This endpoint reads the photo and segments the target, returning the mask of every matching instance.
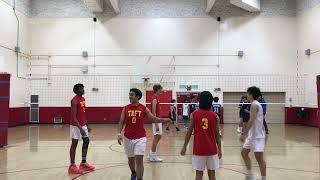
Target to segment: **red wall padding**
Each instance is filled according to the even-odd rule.
[[[87,112],[88,120],[92,123],[118,123],[121,113],[122,107],[87,107]],[[285,123],[290,124],[300,124],[314,126],[320,128],[319,119],[317,112],[317,108],[309,108],[309,113],[308,118],[304,119],[300,119],[296,117],[296,113],[300,107],[285,107]],[[71,114],[70,111],[70,107],[40,107],[39,109],[40,113],[39,114],[40,124],[53,123],[54,117],[62,117],[64,123],[68,124],[70,119]],[[20,125],[28,124],[29,120],[29,107],[22,107],[20,108],[10,108],[10,114],[9,127]],[[222,121],[223,123],[223,117],[221,117]]]
[[[87,118],[88,118],[90,122],[97,123],[118,123],[123,107],[90,107],[86,109],[87,111]]]
[[[0,74],[0,148],[1,146],[5,146],[7,145],[8,129],[8,124],[10,117],[9,109],[10,95],[10,74]]]
[[[164,91],[159,95],[160,111],[160,117],[169,117],[169,113],[170,105],[168,104],[162,104],[161,106],[161,103],[171,103],[172,97],[172,91]],[[152,98],[154,94],[153,91],[147,91],[146,94],[146,101],[147,103],[151,103]],[[150,111],[152,111],[151,106],[151,104],[148,104],[147,107],[148,107]]]
[[[123,107],[88,107],[86,108],[87,114],[87,119],[88,119],[90,123],[116,123],[119,121],[121,113]],[[63,123],[69,123],[71,115],[71,108],[69,107],[40,107],[39,110],[39,115],[40,123],[53,123],[54,117],[61,117],[63,121]]]
[[[300,119],[296,117],[296,115],[297,111],[302,107],[286,107],[285,114],[285,120],[286,124],[297,124],[308,125],[318,127],[320,127],[319,125],[317,113],[317,108],[308,108],[309,112],[308,117],[304,119]]]
[[[17,126],[20,125],[24,125],[29,123],[29,107],[17,107],[15,108],[10,108],[10,114],[9,127]]]
[[[39,107],[39,119],[40,123],[53,123],[55,117],[59,117],[62,118],[64,124],[65,123],[69,123],[70,115],[70,107]]]

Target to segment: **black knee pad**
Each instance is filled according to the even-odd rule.
[[[87,148],[89,144],[90,141],[88,137],[81,138],[83,139],[83,147]]]

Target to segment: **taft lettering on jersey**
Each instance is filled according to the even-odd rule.
[[[131,117],[137,117],[135,116],[141,117],[142,111],[138,110],[129,110],[128,112],[128,116]]]
[[[146,137],[146,133],[144,127],[144,122],[146,114],[146,107],[140,104],[141,105],[136,106],[130,105],[125,106],[125,121],[126,123],[124,136],[129,139],[138,139],[144,137]]]

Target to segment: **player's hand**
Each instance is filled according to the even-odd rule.
[[[221,150],[219,150],[218,155],[219,159],[223,158],[222,157],[222,153]]]
[[[181,150],[180,154],[183,156],[186,155],[186,147],[183,147]]]
[[[117,141],[118,139],[118,144],[121,145],[122,145],[123,139],[121,133],[119,136],[118,134]]]
[[[88,132],[91,132],[93,130],[88,126],[87,125]]]
[[[82,137],[86,137],[87,135],[85,131],[81,128],[80,127],[80,132],[82,136]]]

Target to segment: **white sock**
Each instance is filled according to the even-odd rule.
[[[252,170],[250,169],[251,170],[247,169],[247,175],[251,175],[249,176],[253,175]]]
[[[156,155],[156,152],[154,152],[150,151],[150,155]]]
[[[266,176],[262,176],[261,179],[262,180],[266,180]]]

